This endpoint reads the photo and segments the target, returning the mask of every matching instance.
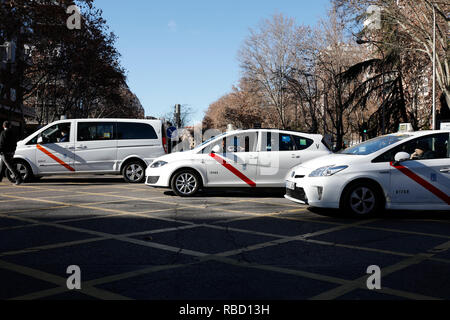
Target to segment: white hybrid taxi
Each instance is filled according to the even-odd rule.
[[[241,130],[225,133],[208,140],[193,150],[166,155],[155,160],[146,170],[146,184],[153,187],[171,188],[178,195],[184,197],[194,196],[200,189],[219,187],[234,188],[245,187],[249,188],[264,187],[284,188],[287,175],[291,169],[299,164],[331,153],[321,135],[315,135],[293,132],[268,129],[255,129],[253,130]]]
[[[288,177],[286,198],[295,202],[321,208],[338,208],[345,212],[358,216],[369,216],[374,215],[384,209],[401,210],[450,210],[450,131],[421,131],[423,132],[400,133],[379,137],[350,148],[340,153],[327,156],[303,164],[293,169]]]

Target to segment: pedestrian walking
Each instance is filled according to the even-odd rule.
[[[22,178],[14,165],[13,161],[15,152],[17,147],[17,140],[14,133],[11,128],[11,124],[8,120],[3,123],[3,130],[0,135],[0,183],[4,176],[6,168],[10,170],[15,181],[15,184],[18,185],[22,184]]]

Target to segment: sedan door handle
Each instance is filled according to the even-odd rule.
[[[439,171],[442,173],[450,173],[450,168],[444,168]]]
[[[87,149],[87,146],[84,146],[80,145],[82,146],[77,146],[77,149]]]

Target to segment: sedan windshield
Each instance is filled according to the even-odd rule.
[[[360,144],[340,152],[340,154],[357,155],[368,155],[376,152],[389,146],[397,143],[412,136],[410,135],[387,135],[389,136],[384,136],[373,139]]]
[[[197,150],[201,148],[214,140],[218,139],[218,138],[223,136],[227,134],[225,133],[223,133],[217,136],[215,136],[205,141],[201,144],[196,147],[195,146],[195,150]]]

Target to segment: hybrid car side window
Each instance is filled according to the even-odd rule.
[[[449,141],[449,134],[445,133],[441,134],[429,135],[428,136],[417,138],[402,144],[394,148],[375,159],[373,162],[377,163],[382,162],[391,162],[395,160],[395,155],[400,152],[405,152],[411,155],[411,160],[422,160],[445,159],[450,158]]]

